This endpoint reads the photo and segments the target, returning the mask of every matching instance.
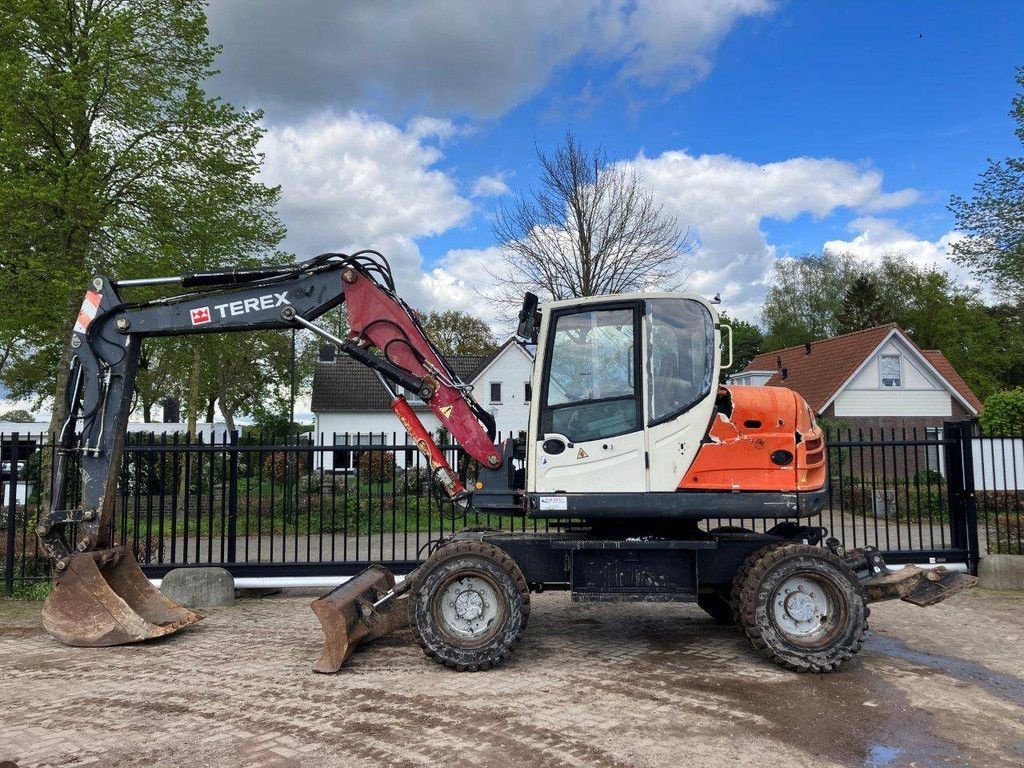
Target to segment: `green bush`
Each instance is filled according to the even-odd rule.
[[[357,461],[358,477],[363,482],[387,482],[395,477],[396,465],[394,452],[388,451],[370,450],[360,452]]]
[[[980,418],[981,425],[985,433],[989,435],[1009,436],[1024,434],[1024,388],[1016,388],[995,393],[986,398]]]

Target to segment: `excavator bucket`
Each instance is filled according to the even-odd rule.
[[[320,658],[313,668],[316,673],[336,673],[359,644],[377,638],[408,625],[406,597],[396,595],[380,606],[375,607],[375,603],[396,590],[395,577],[389,570],[379,565],[371,565],[359,574],[311,603],[311,608],[321,623],[324,633],[324,648]]]
[[[47,632],[65,644],[84,647],[103,647],[142,641],[171,634],[200,620],[203,616],[179,605],[166,597],[152,585],[143,573],[128,547],[115,548],[72,555],[56,579],[56,585],[44,603],[42,614],[43,625]]]

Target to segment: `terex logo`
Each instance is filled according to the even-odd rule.
[[[190,312],[192,325],[195,326],[209,323],[211,319],[209,307],[204,306],[191,309]]]
[[[287,291],[279,293],[275,293],[214,305],[213,309],[216,310],[221,319],[231,316],[241,315],[256,311],[260,311],[290,304],[287,298]]]

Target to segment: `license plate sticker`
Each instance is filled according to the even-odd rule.
[[[541,496],[539,500],[539,507],[541,511],[567,511],[567,497],[563,496]]]

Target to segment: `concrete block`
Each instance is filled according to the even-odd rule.
[[[986,589],[1024,591],[1024,556],[997,554],[982,557],[979,564],[978,573],[981,587]]]
[[[227,570],[217,567],[174,568],[161,581],[160,590],[164,595],[185,607],[202,607],[231,605],[234,601],[235,590],[233,577]]]

